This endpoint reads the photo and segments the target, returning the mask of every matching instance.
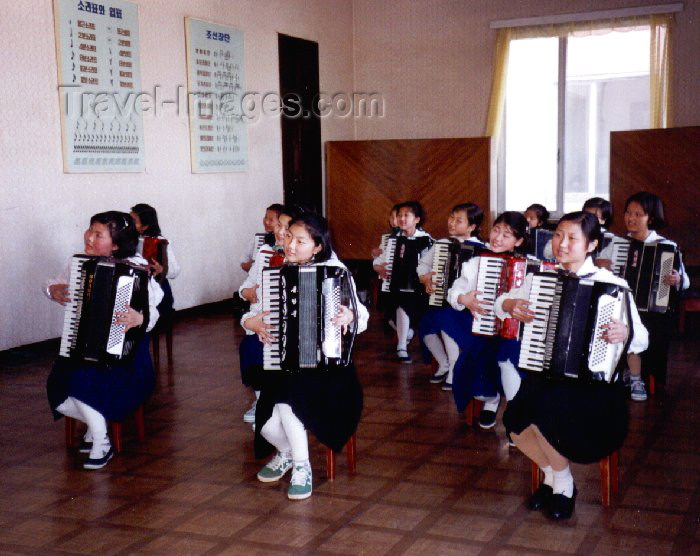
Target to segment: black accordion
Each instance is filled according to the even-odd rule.
[[[597,253],[600,253],[609,248],[610,252],[611,267],[610,270],[616,275],[624,278],[628,257],[631,240],[626,238],[617,236],[609,232],[603,234],[602,241]]]
[[[263,369],[270,370],[296,371],[312,369],[330,369],[350,365],[353,345],[357,330],[358,313],[350,276],[346,269],[334,266],[296,266],[287,265],[276,268],[263,269],[262,288],[262,309],[270,313],[263,320],[274,327],[268,332],[275,338],[272,344],[265,344],[263,351]],[[337,315],[340,305],[348,307],[355,315],[348,334],[342,334],[342,328],[331,321]]]
[[[467,242],[462,242],[452,239],[438,241],[434,243],[433,262],[432,266],[434,290],[429,297],[429,306],[436,307],[448,306],[447,299],[447,292],[454,282],[460,275],[462,264],[478,254],[484,249],[483,245]]]
[[[149,319],[148,268],[115,258],[74,255],[71,263],[69,285],[69,301],[66,305],[59,355],[91,363],[104,364],[117,363],[126,360],[132,356],[147,327]],[[125,332],[125,326],[115,323],[115,313],[126,311],[127,305],[144,314],[143,325]]]
[[[413,292],[419,289],[423,292],[423,286],[419,282],[416,270],[420,253],[432,245],[432,240],[428,235],[412,239],[402,235],[397,237],[388,239],[389,244],[387,248],[387,268],[390,268],[390,277],[387,283],[383,284],[382,291],[399,292]]]
[[[543,373],[544,376],[585,380],[610,382],[615,375],[616,367],[625,350],[625,343],[610,344],[603,337],[604,327],[613,319],[624,322],[630,329],[630,338],[632,333],[627,299],[628,289],[618,285],[586,279],[567,272],[537,272],[533,277],[529,298],[530,308],[537,316],[523,327],[519,365],[521,369]]]
[[[542,228],[537,228],[532,230],[529,237],[529,246],[528,253],[538,259],[543,260],[550,260],[553,258],[545,256],[545,249],[547,245],[551,243],[554,233],[553,231]]]
[[[647,243],[636,240],[632,240],[629,248],[624,276],[632,290],[638,310],[642,312],[666,313],[672,306],[673,287],[663,283],[664,278],[670,275],[674,269],[678,270],[680,263],[680,259],[675,245],[667,242]]]

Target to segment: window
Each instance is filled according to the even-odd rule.
[[[627,30],[577,36],[515,39],[510,42],[505,94],[505,107],[501,137],[503,154],[499,159],[500,210],[523,210],[534,202],[542,203],[555,215],[580,209],[586,199],[595,196],[609,198],[609,139],[611,131],[650,128],[650,29],[637,27]]]

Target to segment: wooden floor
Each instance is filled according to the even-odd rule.
[[[508,448],[500,421],[494,431],[470,429],[456,412],[450,395],[428,382],[430,367],[421,363],[402,365],[392,362],[393,345],[374,316],[369,331],[359,338],[357,359],[365,394],[365,409],[357,435],[358,473],[350,478],[342,456],[335,482],[326,481],[324,449],[311,438],[314,493],[307,501],[291,502],[286,499],[287,478],[272,486],[257,482],[255,475],[262,463],[252,458],[252,429],[241,420],[253,397],[240,383],[237,347],[242,336],[236,322],[223,310],[186,317],[176,323],[173,373],[161,368],[156,392],[146,407],[146,442],[138,444],[132,422],[125,425],[125,451],[100,471],[83,471],[81,455],[64,447],[63,422],[53,422],[46,402],[45,383],[57,346],[33,346],[0,353],[0,554],[463,554],[700,554],[700,416],[698,411],[700,338],[697,332],[673,342],[668,389],[645,403],[630,403],[632,427],[621,453],[621,492],[610,508],[602,509],[597,465],[573,467],[580,494],[573,519],[555,524],[524,506],[529,487],[530,464],[517,450]]]

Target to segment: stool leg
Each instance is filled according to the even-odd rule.
[[[137,430],[137,437],[139,442],[142,443],[145,441],[145,428],[144,411],[143,406],[139,406],[136,410],[134,414]]]
[[[114,447],[116,453],[121,453],[122,449],[122,423],[118,422],[112,422],[111,425],[112,439]]]
[[[160,370],[159,369],[160,361],[160,338],[158,333],[154,333],[152,336],[152,342],[153,352],[154,366],[156,371]]]
[[[650,395],[655,395],[655,381],[654,376],[650,374],[649,379],[649,391]]]
[[[614,451],[610,456],[611,490],[611,495],[617,495],[619,492],[619,451]]]
[[[356,438],[354,433],[347,442],[346,446],[348,469],[349,474],[356,474]]]
[[[332,482],[335,478],[335,453],[330,448],[326,448],[326,463],[327,479]]]
[[[471,399],[468,403],[466,409],[466,419],[467,425],[471,427],[474,423],[474,408],[475,400]]]
[[[539,486],[542,480],[541,471],[539,467],[535,462],[531,462],[531,494],[535,492]]]
[[[65,440],[67,448],[72,448],[74,445],[75,421],[73,418],[66,416],[64,417],[65,421],[64,429],[65,431]]]
[[[168,363],[168,367],[171,368],[172,366],[173,355],[172,336],[172,326],[169,326],[167,330],[165,335],[166,339],[166,348]]]
[[[611,459],[609,455],[600,461],[601,489],[601,500],[603,507],[610,507],[611,491]]]
[[[484,404],[482,401],[474,399],[472,402],[473,406],[473,421],[478,424],[480,414]]]

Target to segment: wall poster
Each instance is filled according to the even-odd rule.
[[[243,116],[241,102],[245,90],[243,32],[234,28],[188,17],[185,18],[191,153],[192,173],[229,172],[239,172],[247,170],[247,137],[246,120]]]
[[[119,0],[102,0],[94,2],[81,0],[54,0],[55,27],[64,166],[64,172],[142,172],[145,168],[140,70],[138,8],[135,4]]]

